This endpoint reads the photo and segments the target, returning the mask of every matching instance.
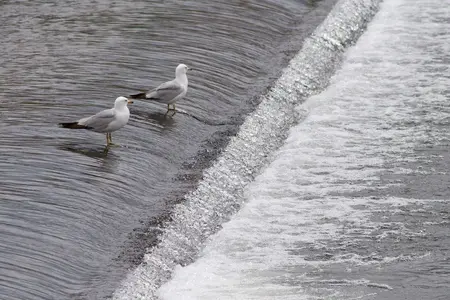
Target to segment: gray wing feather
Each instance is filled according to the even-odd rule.
[[[114,120],[115,116],[115,111],[112,109],[108,109],[100,112],[90,117],[85,118],[78,121],[79,125],[84,125],[91,128],[95,131],[100,131],[105,130],[108,125]]]
[[[155,89],[148,92],[146,96],[148,100],[149,99],[154,100],[160,102],[168,102],[170,101],[182,93],[183,93],[183,88],[179,83],[174,80],[170,81],[162,84]]]

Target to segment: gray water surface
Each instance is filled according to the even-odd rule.
[[[450,85],[449,67],[450,57],[450,11],[444,0],[393,0],[375,1],[343,0],[339,14],[330,13],[327,31],[316,36],[334,37],[335,45],[343,44],[345,31],[338,27],[339,20],[354,17],[349,8],[358,5],[362,13],[368,9],[359,3],[381,3],[378,11],[356,43],[346,51],[343,62],[324,91],[304,101],[292,101],[303,118],[291,128],[284,145],[270,156],[271,163],[246,188],[242,196],[242,207],[229,221],[221,224],[222,229],[207,239],[196,261],[186,266],[176,266],[171,279],[156,292],[161,300],[239,299],[296,300],[354,300],[448,300],[450,293],[449,233],[450,189],[449,157]],[[310,69],[304,55],[293,58],[289,68],[300,83]],[[329,48],[326,39],[317,39],[311,43],[321,56],[315,60],[318,68]],[[288,84],[278,88],[288,87],[294,92],[283,95],[301,94],[302,85]],[[261,140],[258,136],[248,142],[249,149]],[[292,82],[289,76],[283,76],[286,82]]]
[[[203,168],[218,152],[236,130],[244,115],[253,109],[257,97],[276,78],[287,61],[300,47],[302,38],[309,34],[322,20],[335,1],[265,1],[0,1],[0,9],[2,46],[0,60],[0,299],[97,299],[109,296],[129,269],[139,263],[146,247],[154,243],[156,231],[148,231],[148,227],[170,211],[173,203],[194,186]],[[165,106],[136,101],[130,108],[132,116],[128,125],[112,135],[117,146],[104,153],[105,136],[95,133],[57,128],[56,123],[77,119],[111,107],[115,98],[149,88],[173,77],[175,65],[184,62],[196,70],[188,74],[190,86],[187,97],[177,106],[192,115],[178,114],[172,118],[164,118]]]

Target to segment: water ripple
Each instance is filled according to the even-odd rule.
[[[96,299],[108,296],[131,264],[117,259],[121,253],[138,258],[148,245],[144,243],[138,247],[127,246],[129,234],[145,220],[158,217],[169,210],[170,196],[184,193],[196,183],[187,181],[180,183],[175,180],[183,166],[199,153],[206,141],[218,131],[233,132],[230,128],[239,125],[239,116],[253,109],[253,99],[263,91],[279,73],[288,57],[283,50],[298,50],[299,44],[287,43],[292,36],[312,30],[323,18],[324,13],[308,19],[309,25],[295,32],[306,16],[322,3],[324,12],[334,1],[242,1],[104,1],[45,0],[41,1],[0,1],[2,52],[0,59],[0,290],[3,299]],[[185,111],[170,119],[163,116],[165,106],[137,101],[130,109],[132,116],[128,125],[113,135],[113,141],[119,145],[105,152],[105,136],[90,132],[65,130],[57,127],[56,123],[79,118],[110,107],[117,96],[126,95],[155,86],[173,76],[175,66],[182,61],[195,69],[189,76],[190,86],[186,99],[179,103],[179,108]],[[201,163],[188,172],[201,175]]]

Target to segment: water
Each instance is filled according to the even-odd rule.
[[[450,12],[445,1],[433,0],[429,1],[384,0],[379,11],[357,43],[346,52],[342,66],[332,78],[329,86],[320,94],[309,97],[306,102],[298,101],[295,108],[302,117],[289,131],[289,135],[283,146],[270,157],[271,163],[247,188],[242,198],[243,206],[218,232],[208,238],[197,259],[188,266],[178,265],[171,279],[157,292],[161,299],[447,299],[450,292],[450,265],[448,254],[450,243],[448,232],[450,218],[449,159],[449,95],[450,77],[448,73],[450,58]],[[295,57],[292,64],[301,64]]]
[[[154,227],[165,219],[186,192],[194,188],[204,169],[221,150],[259,100],[259,96],[279,75],[283,67],[300,48],[302,40],[320,24],[335,1],[140,1],[0,1],[2,47],[0,61],[0,294],[1,300],[18,299],[100,299],[110,296],[128,271],[140,263],[147,247],[154,245],[159,229]],[[176,105],[190,114],[178,114],[173,118],[164,118],[165,106],[137,102],[130,108],[132,115],[129,125],[113,135],[113,141],[120,145],[104,153],[105,136],[91,132],[63,130],[55,125],[59,122],[70,121],[110,107],[117,96],[130,94],[156,85],[173,77],[175,65],[182,62],[198,70],[189,74],[190,89],[185,100]]]
[[[261,96],[261,102],[256,111],[246,118],[237,135],[231,139],[230,143],[211,168],[206,170],[197,189],[186,196],[186,201],[176,206],[170,220],[166,225],[160,237],[160,242],[145,255],[143,263],[126,277],[122,285],[114,294],[114,299],[156,299],[159,286],[171,278],[173,270],[179,265],[185,266],[193,262],[209,236],[220,229],[222,223],[226,221],[236,212],[243,201],[243,192],[247,184],[251,182],[265,163],[270,159],[270,155],[282,144],[289,129],[302,117],[302,113],[297,113],[294,107],[312,93],[324,88],[339,62],[345,49],[358,38],[377,9],[378,1],[345,1],[335,7],[326,19],[304,43],[302,48],[270,90]]]

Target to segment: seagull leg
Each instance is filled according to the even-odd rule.
[[[167,110],[164,116],[168,116],[167,115],[170,110],[170,104],[167,104]]]
[[[173,110],[170,106],[170,104],[167,104],[167,111],[164,116],[167,116],[169,112],[169,111]]]
[[[109,151],[110,147],[108,145],[104,148],[103,153],[105,155],[107,155]]]
[[[175,104],[172,104],[172,109],[170,106],[171,104],[168,104],[167,107],[168,107],[168,111],[172,110],[176,110]]]
[[[107,144],[108,148],[110,146],[120,146],[115,144],[112,142],[112,133],[107,133]]]
[[[112,141],[112,133],[109,133],[109,137],[110,145],[115,145]]]
[[[172,107],[170,106],[171,104],[167,104],[167,113],[166,111],[165,116],[167,116],[169,112],[170,111],[174,111],[174,112],[171,116],[171,117],[175,115],[176,113],[176,109],[175,104],[172,104]]]
[[[112,142],[111,133],[106,133],[107,142],[107,146],[113,145],[112,144]]]

